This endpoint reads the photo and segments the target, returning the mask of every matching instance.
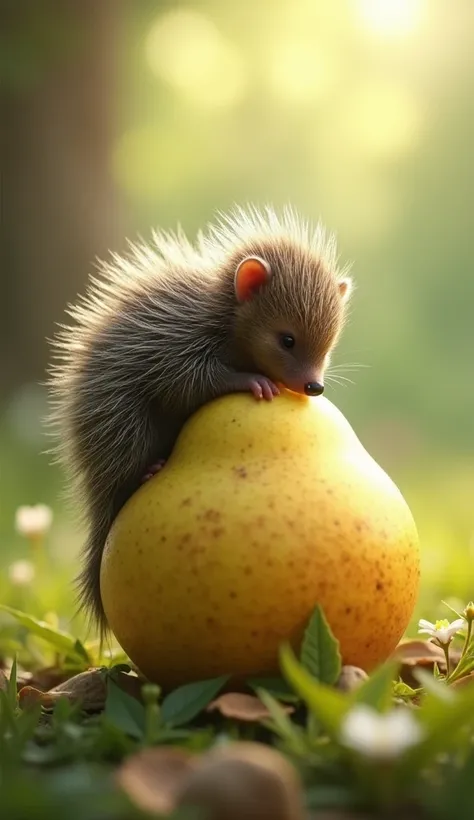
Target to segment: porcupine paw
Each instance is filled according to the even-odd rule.
[[[279,395],[280,392],[278,388],[271,380],[264,376],[249,374],[248,381],[248,390],[259,400],[263,398],[270,402],[273,398],[273,397]]]
[[[148,470],[141,480],[141,483],[144,483],[150,479],[155,475],[160,472],[163,467],[164,467],[166,463],[166,459],[160,459],[155,463],[148,468]]]

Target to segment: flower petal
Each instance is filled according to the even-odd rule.
[[[399,707],[386,714],[379,714],[369,707],[361,705],[351,710],[346,717],[341,728],[341,742],[348,747],[368,757],[387,760],[392,759],[402,754],[405,750],[419,742],[423,734],[423,730],[413,714],[403,707]]]
[[[418,623],[418,626],[426,630],[434,631],[436,629],[435,624],[425,619],[420,619]]]

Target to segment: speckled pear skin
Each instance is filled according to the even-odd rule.
[[[365,450],[342,413],[326,398],[307,399],[285,391],[270,404],[247,395],[230,395],[204,406],[188,421],[165,468],[131,498],[115,520],[105,546],[101,572],[102,597],[108,622],[119,643],[146,676],[167,687],[228,673],[236,675],[271,674],[278,670],[278,647],[287,638],[297,646],[314,606],[321,604],[340,644],[344,662],[369,670],[388,657],[400,639],[412,615],[419,587],[419,548],[416,527],[408,507],[394,483]]]

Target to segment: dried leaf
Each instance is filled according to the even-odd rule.
[[[0,691],[7,691],[7,678],[5,674],[1,669],[0,671]]]
[[[195,765],[195,758],[193,754],[183,749],[164,746],[146,749],[127,759],[118,770],[116,776],[119,785],[136,805],[143,810],[158,814],[164,814],[173,810],[175,803],[177,790]]]
[[[59,699],[64,697],[73,703],[80,701],[85,711],[99,711],[104,708],[106,695],[106,687],[101,670],[92,668],[67,680],[46,692],[40,690],[33,686],[23,686],[19,693],[19,701],[22,708],[39,701],[44,709],[52,709]]]
[[[429,640],[414,639],[402,641],[395,650],[392,657],[398,660],[401,664],[399,674],[403,682],[413,688],[417,688],[419,684],[416,677],[416,669],[421,668],[433,672],[436,665],[441,672],[445,673],[446,669],[446,660],[443,650],[438,646]]]
[[[49,691],[53,688],[69,680],[74,675],[58,667],[51,666],[31,672],[23,670],[18,674],[17,687],[19,692],[25,686],[30,686],[44,692]]]
[[[206,711],[211,712],[216,711],[226,718],[238,720],[251,723],[268,719],[272,716],[267,708],[258,697],[252,695],[234,692],[236,693],[225,693],[209,704]],[[286,705],[281,708],[288,714],[294,713],[294,708]]]
[[[21,709],[27,709],[39,703],[45,709],[52,710],[60,695],[55,696],[51,696],[34,687],[28,685],[22,687],[18,693],[18,701]]]
[[[445,658],[443,650],[435,644],[429,641],[415,639],[401,642],[396,649],[392,656],[403,664],[408,666],[425,665],[437,663],[441,665],[445,664]]]
[[[474,685],[474,672],[471,673],[454,681],[449,687],[457,689],[462,688],[468,685]]]
[[[106,696],[106,682],[104,678],[102,668],[93,668],[68,678],[58,669],[52,667],[40,671],[30,676],[26,675],[22,677],[18,690],[20,706],[24,707],[39,701],[44,709],[53,709],[58,700],[65,697],[72,703],[81,702],[83,711],[96,712],[101,711],[105,708]],[[121,672],[114,676],[114,681],[118,687],[131,696],[139,700],[143,683],[143,679]],[[61,679],[58,684],[48,687],[44,685],[56,679]]]

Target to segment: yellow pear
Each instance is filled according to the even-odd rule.
[[[101,570],[101,593],[108,622],[121,646],[146,676],[167,687],[228,673],[238,676],[278,672],[278,646],[289,638],[297,648],[315,605],[320,604],[340,644],[344,662],[369,670],[389,656],[405,630],[414,609],[419,583],[419,550],[417,532],[410,510],[394,483],[366,451],[343,414],[326,398],[309,399],[286,391],[269,403],[242,394],[227,396],[203,407],[187,422],[164,469],[132,496],[115,520],[106,543]]]

